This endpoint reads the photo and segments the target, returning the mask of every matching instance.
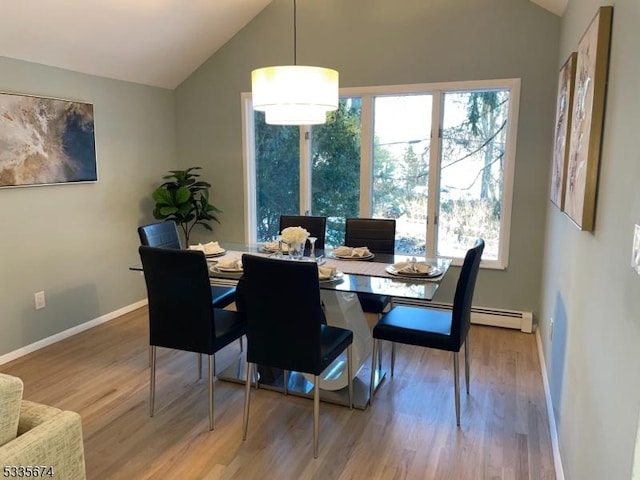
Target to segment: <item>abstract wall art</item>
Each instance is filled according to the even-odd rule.
[[[572,110],[570,144],[570,149],[565,193],[564,210],[580,229],[590,231],[594,230],[597,186],[603,126],[611,31],[613,7],[605,6],[600,8],[578,44],[574,101]]]
[[[97,181],[97,171],[93,105],[86,103],[26,95],[7,93],[0,93],[0,187],[12,187]]]
[[[571,131],[571,114],[573,102],[576,62],[577,53],[573,52],[569,57],[561,69],[559,74],[555,124],[551,191],[550,195],[551,201],[562,210],[564,206],[565,180],[567,169],[569,154],[569,135]]]

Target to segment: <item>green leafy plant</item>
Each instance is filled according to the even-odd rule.
[[[185,244],[189,246],[189,238],[192,230],[196,225],[200,225],[210,231],[214,230],[208,222],[213,221],[220,223],[216,215],[223,212],[209,203],[209,193],[210,183],[197,180],[199,174],[191,172],[202,169],[199,167],[191,167],[185,170],[171,170],[169,175],[162,177],[167,181],[161,185],[153,192],[152,197],[155,202],[153,214],[156,219],[169,220],[173,219],[182,230],[185,240]]]

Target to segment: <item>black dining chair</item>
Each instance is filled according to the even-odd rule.
[[[214,430],[214,393],[215,353],[246,334],[246,322],[244,313],[214,308],[212,302],[207,263],[203,252],[140,246],[139,252],[143,267],[148,296],[151,356],[150,387],[150,417],[154,416],[156,355],[156,347],[163,347],[208,355],[209,429]]]
[[[366,246],[372,253],[389,254],[395,254],[395,241],[396,223],[394,219],[352,218],[347,218],[345,226],[345,245],[352,247],[361,247]],[[392,300],[391,296],[378,295],[366,293],[358,293],[358,298],[364,312],[373,313],[380,316],[391,304]]]
[[[395,219],[364,218],[347,218],[345,222],[345,246],[357,247],[366,246],[372,253],[391,254],[395,254],[395,243],[396,223]]]
[[[161,248],[166,248],[181,249],[182,247],[178,230],[175,221],[171,220],[167,220],[167,221],[149,224],[141,226],[137,229],[140,240],[140,244],[143,245]]]
[[[381,318],[373,330],[374,345],[373,349],[370,388],[370,402],[373,403],[375,364],[376,351],[380,348],[380,339],[392,342],[391,374],[393,377],[394,365],[395,343],[420,346],[453,352],[455,404],[457,426],[460,426],[459,361],[459,352],[463,344],[465,348],[465,369],[466,391],[469,395],[469,341],[468,337],[472,300],[481,258],[485,245],[483,239],[478,239],[474,247],[467,251],[456,287],[452,311],[444,311],[411,306],[397,305]]]
[[[281,233],[283,229],[289,227],[301,227],[307,230],[310,236],[317,238],[315,242],[315,249],[325,249],[326,225],[327,218],[323,216],[302,216],[280,215],[279,230]],[[308,251],[308,246],[304,248]]]
[[[138,233],[141,245],[162,248],[182,249],[182,247],[179,233],[175,221],[170,220],[146,225],[138,227]],[[223,308],[229,305],[235,301],[235,287],[227,286],[211,285],[213,304],[214,308]]]
[[[354,334],[349,330],[324,324],[322,314],[317,263],[313,262],[297,262],[245,254],[243,258],[245,303],[247,324],[247,361],[243,441],[247,438],[252,367],[257,365],[281,369],[285,372],[294,371],[314,375],[314,425],[313,434],[314,458],[318,457],[319,399],[319,376],[346,348],[347,352],[349,405],[352,406],[352,367],[351,348]],[[282,295],[274,295],[272,289],[267,287],[276,280],[279,290],[286,293],[284,301]]]

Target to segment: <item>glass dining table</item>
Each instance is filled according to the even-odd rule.
[[[242,276],[241,265],[237,264],[232,268],[222,267],[241,260],[243,254],[249,254],[279,258],[290,261],[316,262],[321,267],[330,267],[332,274],[320,280],[321,297],[326,318],[328,324],[353,330],[354,335],[352,354],[354,407],[364,409],[369,401],[370,366],[368,361],[372,353],[373,341],[370,328],[358,299],[359,293],[387,296],[392,298],[428,302],[432,300],[452,261],[442,257],[432,259],[416,256],[371,253],[365,257],[338,257],[331,249],[316,250],[313,258],[306,256],[299,260],[288,260],[288,255],[278,251],[267,251],[263,244],[224,243],[222,251],[206,256],[209,266],[210,278],[212,285],[236,285]],[[258,386],[312,398],[313,380],[311,376],[292,372],[286,377],[282,371],[259,368]],[[346,355],[341,355],[323,373],[320,378],[321,400],[342,405],[348,405],[347,388],[348,383]],[[216,375],[221,380],[244,383],[245,363],[244,355],[239,355],[237,360]],[[379,362],[374,376],[376,389],[386,374]],[[411,271],[412,264],[428,266],[428,272]],[[133,266],[131,270],[142,270],[141,266]],[[399,267],[409,266],[408,271]]]
[[[354,334],[352,353],[354,404],[355,408],[365,408],[368,403],[370,374],[367,360],[372,353],[373,341],[370,328],[358,299],[358,293],[364,293],[427,302],[432,300],[451,263],[451,258],[437,258],[433,259],[403,255],[370,254],[365,257],[337,257],[331,249],[315,251],[315,256],[292,261],[315,261],[320,266],[331,267],[336,273],[320,280],[321,297],[328,324],[350,329]],[[243,253],[274,257],[288,260],[288,256],[279,252],[266,251],[263,245],[226,244],[224,253],[208,257],[210,275],[212,284],[226,285],[236,283],[243,276],[241,271],[230,271],[217,265],[227,264],[234,259],[241,260]],[[347,406],[347,372],[346,355],[342,355],[324,371],[320,378],[321,400]],[[279,372],[260,370],[259,387],[285,391],[284,380],[289,393],[312,397],[312,376],[292,373],[286,377]],[[243,382],[244,361],[242,358],[219,374],[218,379]],[[398,266],[406,266],[411,269],[412,264],[428,265],[428,272],[405,272]],[[375,376],[376,388],[386,374],[378,363]]]

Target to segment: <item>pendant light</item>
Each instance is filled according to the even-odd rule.
[[[293,0],[294,22],[294,65],[264,67],[252,71],[252,98],[254,110],[265,112],[265,120],[267,124],[282,125],[307,125],[322,124],[326,122],[326,113],[337,109],[339,97],[338,80],[339,75],[336,70],[321,67],[297,65],[297,26],[296,22],[297,10],[296,0]]]

